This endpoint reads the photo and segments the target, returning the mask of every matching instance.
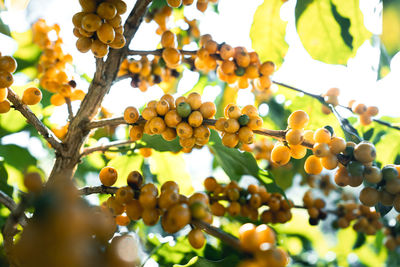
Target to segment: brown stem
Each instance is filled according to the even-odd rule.
[[[12,103],[14,108],[20,112],[27,120],[44,138],[56,151],[61,152],[63,151],[63,147],[61,143],[50,129],[47,128],[37,117],[31,110],[28,106],[24,105],[21,100],[18,96],[12,89],[8,88],[8,94],[7,99]]]
[[[118,188],[119,187],[112,187],[100,186],[97,186],[93,187],[86,187],[79,189],[79,193],[82,195],[101,194],[114,194],[117,192]]]
[[[85,156],[94,152],[100,151],[104,152],[108,150],[113,147],[118,147],[128,145],[135,143],[135,141],[128,140],[126,141],[117,141],[111,142],[105,145],[101,145],[96,147],[91,147],[86,149],[81,153],[81,157]]]
[[[240,243],[240,241],[235,237],[218,228],[211,225],[200,220],[195,220],[195,219],[190,223],[194,226],[219,239],[223,242],[236,249],[237,250],[241,251],[242,249]]]
[[[155,50],[130,50],[128,51],[128,55],[150,55],[161,56],[162,54],[163,49],[159,49]],[[197,51],[191,51],[183,50],[179,50],[179,52],[183,55],[196,55],[197,53]]]

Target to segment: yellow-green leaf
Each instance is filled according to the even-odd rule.
[[[400,50],[400,3],[393,2],[389,4],[384,3],[383,15],[382,16],[383,22],[382,20],[383,25],[381,39],[389,55],[392,56]]]
[[[137,155],[125,155],[123,156],[119,156],[111,160],[107,165],[113,167],[117,170],[118,174],[118,177],[117,181],[114,186],[123,186],[127,184],[127,177],[130,172],[136,170],[140,170],[141,164],[142,166],[143,159],[141,156]]]
[[[259,55],[261,60],[265,61],[269,60],[274,62],[277,66],[281,65],[288,49],[288,45],[285,40],[287,22],[283,21],[280,17],[280,11],[283,1],[281,0],[266,0],[256,10],[250,32],[250,37],[252,41],[252,47]]]
[[[186,165],[184,160],[181,154],[174,154],[167,152],[161,152],[153,151],[152,155],[150,159],[150,166],[151,172],[157,176],[158,181],[162,184],[167,181],[172,180],[178,183],[180,189],[180,193],[187,195],[193,194],[193,189],[190,175],[186,169]]]

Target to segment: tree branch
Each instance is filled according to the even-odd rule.
[[[31,110],[28,106],[24,105],[16,93],[12,89],[8,88],[8,94],[7,99],[12,103],[14,108],[20,112],[27,120],[44,138],[54,149],[60,152],[64,151],[61,143],[50,129],[47,128],[36,116]]]
[[[68,116],[68,120],[71,121],[72,121],[74,115],[73,114],[72,106],[71,103],[71,99],[69,97],[65,97],[66,105],[67,103]]]
[[[135,141],[128,140],[126,141],[117,141],[111,142],[105,145],[102,145],[94,147],[90,147],[86,149],[81,153],[81,157],[85,156],[94,152],[101,151],[104,153],[106,151],[113,147],[118,147],[127,145],[135,143]]]
[[[128,55],[150,55],[161,56],[162,54],[163,49],[159,49],[155,50],[130,50],[128,51]],[[197,53],[197,51],[191,51],[183,50],[179,50],[179,52],[183,55],[196,55]]]
[[[28,205],[28,201],[24,198],[22,198],[18,206],[11,200],[12,202],[8,199],[9,205],[11,202],[11,206],[14,206],[15,208],[11,210],[11,214],[8,217],[2,231],[4,246],[7,257],[11,264],[11,266],[15,266],[15,260],[12,254],[12,252],[14,245],[14,236],[19,232],[16,228],[19,222],[23,227],[26,226],[27,220],[24,212]]]
[[[101,194],[114,194],[117,192],[118,188],[119,187],[112,187],[100,186],[97,186],[93,187],[86,187],[79,189],[78,193],[82,195]]]
[[[123,124],[127,124],[124,119],[123,117],[119,117],[115,118],[112,118],[104,119],[96,121],[90,122],[87,126],[87,130],[96,129],[94,128],[99,128],[107,126],[117,126]],[[139,124],[147,122],[140,116],[138,120],[135,124]]]
[[[80,107],[75,116],[70,123],[69,128],[64,142],[67,149],[65,155],[56,157],[56,161],[48,180],[50,184],[60,180],[71,179],[74,173],[81,156],[80,152],[85,141],[90,131],[86,129],[89,122],[95,117],[99,110],[104,97],[111,87],[117,76],[120,65],[127,54],[129,45],[133,37],[141,24],[143,17],[151,0],[137,0],[134,7],[128,16],[124,26],[124,34],[126,41],[126,46],[118,50],[110,49],[106,60],[96,58],[96,71],[92,80],[89,86],[88,91],[82,102]]]
[[[274,83],[295,91],[300,92],[304,94],[314,98],[318,100],[323,104],[327,106],[331,105],[325,101],[324,97],[323,97],[320,95],[313,94],[305,91],[286,84],[279,82],[275,81],[271,81]],[[373,118],[373,122],[374,120],[375,122],[397,130],[400,130],[400,127],[394,125],[388,122]],[[341,104],[337,105],[348,110],[354,114],[355,114],[350,107],[344,106],[346,105],[339,105]]]

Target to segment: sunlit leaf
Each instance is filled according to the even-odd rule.
[[[177,152],[181,150],[182,148],[179,143],[179,139],[177,138],[171,141],[167,141],[163,139],[161,135],[150,135],[144,134],[142,139],[138,142],[137,143],[136,148],[141,148],[145,147],[152,148],[158,151],[165,152],[163,151]]]
[[[169,180],[173,180],[179,184],[180,192],[186,195],[193,193],[193,189],[190,175],[186,169],[186,164],[181,154],[164,153],[158,152],[153,152],[150,161],[150,168],[152,173],[156,175],[160,185]]]
[[[265,61],[269,60],[274,62],[277,66],[281,65],[288,49],[288,45],[285,40],[287,22],[282,20],[280,17],[280,10],[283,3],[283,0],[265,0],[257,9],[255,13],[253,23],[250,30],[250,37],[252,40],[252,47],[259,55],[261,60]]]
[[[381,39],[385,47],[387,52],[390,56],[394,56],[394,54],[400,50],[400,2],[392,1],[385,1],[383,6],[382,23],[382,32]]]
[[[13,187],[8,184],[8,174],[6,169],[4,166],[3,161],[0,161],[0,190],[9,196],[12,197],[13,189]]]
[[[331,64],[346,64],[348,59],[354,56],[359,46],[372,35],[365,29],[363,22],[363,17],[357,1],[344,1],[338,0],[333,3],[329,0],[320,0],[318,1],[313,1],[306,5],[302,12],[297,14],[297,31],[305,48],[312,58]],[[303,4],[299,0],[298,5]]]
[[[223,145],[219,136],[218,133],[212,130],[209,144],[208,144],[214,155],[216,160],[231,180],[238,181],[244,175],[251,175],[258,179],[262,184],[264,184],[269,192],[278,192],[284,195],[284,193],[282,189],[276,185],[275,181],[271,173],[267,171],[260,168],[257,163],[254,157],[251,153],[247,152],[241,152],[237,149],[233,148],[229,148]]]
[[[115,168],[118,172],[118,177],[117,182],[113,185],[116,186],[123,186],[127,184],[127,177],[130,172],[136,170],[140,170],[141,165],[143,161],[142,157],[138,155],[122,155],[124,156],[119,156],[109,161],[107,165]]]
[[[22,171],[23,171],[30,165],[36,165],[37,161],[30,153],[28,149],[12,144],[8,144],[6,145],[1,145],[0,148],[0,157],[3,157],[5,162],[10,165]]]

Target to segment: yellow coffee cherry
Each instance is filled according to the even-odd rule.
[[[292,113],[291,114],[288,118],[288,126],[293,129],[302,129],[306,127],[309,121],[309,117],[307,113],[305,111],[301,110],[297,110]]]
[[[253,132],[249,127],[245,126],[239,129],[238,134],[239,140],[244,144],[249,144],[253,143]]]
[[[343,138],[339,137],[334,137],[330,140],[329,145],[329,146],[331,153],[336,154],[340,153],[345,151],[346,146],[346,142]]]
[[[290,157],[291,151],[290,153],[290,148],[282,144],[278,144],[278,142],[274,147],[271,152],[271,161],[279,165],[283,165],[287,164],[290,160],[291,156]]]
[[[331,140],[331,132],[324,128],[320,128],[316,130],[314,134],[314,139],[316,143],[324,143],[329,144]]]
[[[331,153],[328,154],[328,155],[321,158],[321,162],[322,166],[326,169],[331,170],[335,169],[338,165],[338,161],[336,155]]]
[[[239,130],[240,126],[238,120],[234,119],[227,119],[224,124],[224,131],[230,133],[235,133]]]
[[[290,154],[292,158],[299,159],[303,158],[306,154],[307,152],[307,148],[301,145],[290,145]]]
[[[320,159],[314,155],[312,155],[308,157],[305,162],[304,168],[306,172],[306,173],[310,174],[317,175],[321,173],[323,169]]]
[[[237,134],[233,133],[225,133],[223,137],[222,138],[222,143],[226,146],[231,148],[235,147],[238,143],[239,142],[239,138]]]
[[[137,109],[136,108],[131,106],[132,107],[127,107],[124,112],[124,118],[125,122],[131,124],[136,123],[139,117],[139,113]]]
[[[325,143],[315,143],[313,147],[313,154],[318,157],[324,157],[329,155],[330,153],[329,146]]]
[[[194,111],[189,115],[188,120],[188,122],[190,126],[195,127],[199,127],[203,122],[203,117],[200,111]]]
[[[286,134],[285,136],[286,140],[289,144],[290,145],[297,145],[301,144],[304,138],[303,135],[303,130],[299,129],[290,129]]]

